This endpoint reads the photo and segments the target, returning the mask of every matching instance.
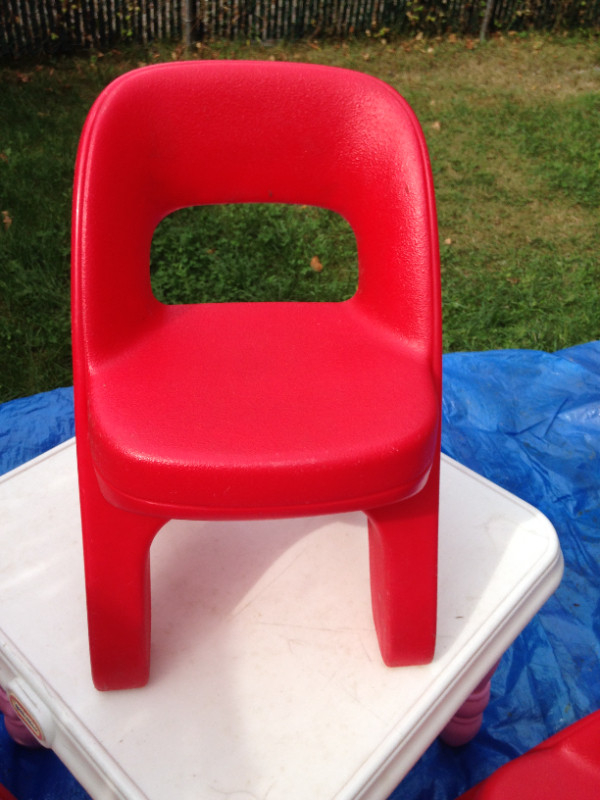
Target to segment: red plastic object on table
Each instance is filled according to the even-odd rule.
[[[500,768],[487,779],[462,795],[460,800],[559,800],[574,798],[578,800],[596,800],[600,794],[600,711],[597,711],[546,740],[529,752]]]
[[[383,658],[389,666],[430,662],[435,644],[441,373],[441,322],[437,228],[432,181],[424,138],[412,110],[390,86],[362,74],[317,65],[216,61],[163,64],[132,71],[112,83],[94,104],[82,133],[76,169],[72,247],[72,310],[77,446],[92,670],[97,689],[136,687],[149,680],[149,550],[153,537],[168,519],[229,519],[274,518],[363,510],[369,519],[373,613]],[[345,302],[212,303],[168,306],[155,299],[150,285],[149,258],[152,233],[162,217],[185,206],[248,202],[291,203],[324,207],[345,216],[357,236],[359,279],[356,295]]]

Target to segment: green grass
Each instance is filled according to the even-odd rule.
[[[1,70],[0,123],[0,401],[71,383],[69,302],[70,200],[74,162],[79,132],[93,96],[101,88],[93,76],[77,70],[72,63],[28,71],[22,68]]]
[[[247,204],[240,206],[221,206],[185,209],[169,216],[158,227],[154,235],[151,259],[151,275],[154,294],[165,303],[187,303],[226,299],[232,301],[274,301],[285,300],[304,301],[343,300],[353,295],[357,285],[357,257],[354,236],[350,227],[340,216],[326,210],[303,206]]]
[[[498,37],[484,46],[450,36],[443,40],[359,41],[333,44],[313,43],[269,47],[221,43],[202,46],[194,55],[201,58],[266,58],[308,61],[344,66],[374,74],[396,87],[414,107],[428,140],[436,186],[442,261],[445,349],[452,351],[517,347],[553,350],[600,337],[599,291],[600,283],[600,65],[597,39],[530,36]],[[37,66],[26,63],[0,70],[0,401],[70,383],[69,305],[70,195],[77,140],[87,111],[101,88],[116,75],[137,65],[178,55],[156,49],[59,60]],[[338,299],[351,295],[357,279],[354,237],[344,221],[328,212],[298,207],[243,206],[185,210],[160,223],[151,252],[154,292],[167,303],[199,300]]]

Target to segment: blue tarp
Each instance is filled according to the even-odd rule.
[[[549,354],[537,351],[505,351],[446,355],[444,359],[443,451],[540,509],[556,527],[565,559],[565,573],[561,586],[504,656],[492,682],[492,696],[480,734],[468,745],[454,750],[436,740],[394,793],[393,800],[451,800],[505,762],[522,753],[560,729],[600,707],[600,341]],[[61,389],[0,405],[0,473],[14,467],[73,435],[72,390]],[[28,751],[15,744],[0,730],[0,780],[21,800],[77,800],[88,797],[53,755],[46,751]]]

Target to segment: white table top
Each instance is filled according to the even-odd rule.
[[[14,693],[35,719],[46,741],[96,800],[224,800],[382,800],[393,790],[487,672],[559,584],[563,560],[554,528],[540,512],[444,456],[442,464],[438,636],[435,660],[428,666],[388,669],[381,660],[371,617],[366,520],[362,513],[295,520],[214,523],[171,521],[159,534],[152,548],[153,636],[151,682],[144,689],[104,694],[93,689],[89,669],[74,439],[0,479],[0,684]]]

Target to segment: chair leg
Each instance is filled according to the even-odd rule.
[[[433,466],[426,486],[415,496],[398,503],[365,512],[369,520],[369,540],[372,602],[375,626],[383,659],[387,666],[405,666],[429,663],[433,658],[435,646],[437,607],[437,557],[439,490],[439,458]]]
[[[153,538],[166,521],[160,518],[146,517],[121,510],[108,503],[100,492],[87,452],[80,452],[78,462],[86,587],[89,643],[94,686],[100,690],[135,688],[146,684],[149,677],[150,651],[150,571],[149,554]]]

